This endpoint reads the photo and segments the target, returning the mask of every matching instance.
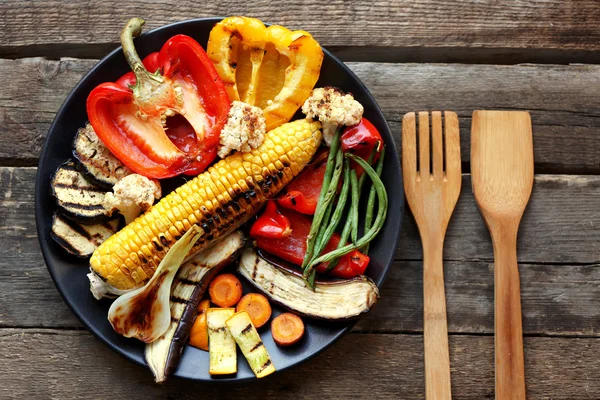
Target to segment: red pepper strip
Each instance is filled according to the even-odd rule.
[[[384,142],[380,134],[370,121],[363,117],[358,124],[345,128],[340,139],[343,152],[351,152],[367,161],[374,147],[379,146]],[[353,167],[356,171],[359,178],[363,172],[363,169],[353,163]],[[380,148],[379,147],[373,162],[376,162],[379,157]]]
[[[118,83],[104,83],[92,90],[87,101],[88,118],[98,136],[122,162],[136,172],[151,178],[166,178],[184,173],[196,174],[207,168],[215,158],[220,132],[227,119],[230,103],[223,83],[202,47],[193,39],[184,35],[177,35],[168,40],[157,55],[148,60],[158,70],[151,74],[142,64],[133,45],[133,37],[140,34],[143,20],[136,18],[130,20],[120,36],[125,56],[136,77],[136,83],[133,88],[123,87],[129,80],[123,76]]]
[[[287,186],[287,193],[278,199],[278,203],[283,207],[297,211],[304,214],[314,215],[316,209],[327,164],[324,162],[313,168],[309,167],[302,171],[298,177]]]
[[[158,58],[159,52],[154,52],[145,57],[142,62],[144,66],[149,72],[154,73],[159,70]],[[134,72],[130,71],[119,78],[116,82],[119,85],[125,88],[130,88],[136,84],[136,78]]]
[[[261,237],[256,237],[256,243],[259,248],[284,260],[300,266],[303,262],[306,251],[306,240],[308,236],[312,222],[310,218],[306,216],[288,209],[282,209],[281,213],[286,216],[289,221],[292,232],[290,236],[280,239],[272,239]],[[340,258],[339,262],[336,266],[330,273],[331,276],[348,279],[363,274],[370,261],[369,257],[356,250]],[[322,253],[336,249],[340,239],[339,234],[334,234]],[[317,271],[321,273],[325,272],[328,264],[325,263],[318,266]]]
[[[268,201],[265,210],[252,226],[250,231],[250,235],[253,239],[259,237],[277,239],[285,238],[291,235],[292,231],[290,226],[290,222],[287,217],[282,214],[278,209],[276,203],[273,201]]]

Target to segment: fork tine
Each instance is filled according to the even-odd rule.
[[[417,152],[416,145],[416,121],[414,112],[410,112],[405,114],[402,121],[402,162],[403,174],[407,182],[409,177],[416,179],[417,169],[417,158],[416,156]]]
[[[432,123],[431,121],[432,133],[432,153],[433,175],[436,179],[443,178],[443,148],[442,125],[442,115],[440,111],[433,111],[431,114]]]
[[[430,168],[430,160],[429,127],[429,113],[425,111],[426,112],[419,112],[419,170],[421,178],[424,179],[429,178],[431,173]]]
[[[455,112],[445,111],[444,115],[445,119],[446,152],[446,175],[448,180],[461,180],[461,164],[460,143],[460,139],[458,118]]]

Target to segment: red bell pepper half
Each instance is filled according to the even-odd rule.
[[[114,83],[103,83],[92,90],[87,100],[87,112],[90,123],[101,140],[122,162],[136,172],[151,178],[165,178],[181,174],[196,174],[207,168],[215,158],[220,132],[227,120],[230,104],[224,85],[203,48],[193,38],[183,35],[177,35],[169,39],[158,53],[150,54],[142,63],[133,44],[133,37],[140,35],[144,20],[133,17],[121,33],[121,41],[125,56],[135,76],[127,74]]]
[[[345,128],[340,138],[342,150],[345,152],[351,152],[367,161],[374,147],[377,147],[377,152],[373,161],[374,163],[378,160],[383,142],[383,140],[380,134],[370,121],[363,117],[358,124]],[[354,165],[358,178],[362,174],[363,170],[360,166]]]
[[[257,247],[275,256],[299,266],[302,264],[306,251],[306,244],[312,221],[309,217],[288,209],[279,210],[289,221],[291,229],[291,233],[288,237],[276,239],[272,238],[267,238],[260,236],[256,237],[256,243]],[[370,260],[369,257],[356,250],[340,258],[335,268],[330,272],[330,276],[347,279],[364,274]],[[322,253],[331,251],[337,248],[340,238],[339,234],[334,234]],[[317,271],[323,274],[327,269],[327,263],[323,263],[318,266]]]
[[[276,239],[284,238],[290,236],[292,232],[289,219],[279,211],[275,202],[273,201],[268,201],[265,210],[252,226],[250,232],[250,237],[255,238],[262,237]]]

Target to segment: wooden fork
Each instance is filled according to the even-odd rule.
[[[440,111],[433,111],[431,115],[431,147],[430,143],[430,121],[428,112],[418,112],[418,145],[415,113],[408,113],[403,117],[402,140],[402,159],[404,186],[407,200],[416,221],[420,234],[423,248],[424,336],[424,349],[426,398],[430,400],[451,399],[451,386],[443,266],[443,246],[446,229],[461,189],[461,167],[459,126],[456,112],[444,111],[444,120]]]

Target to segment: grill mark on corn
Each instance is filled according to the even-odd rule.
[[[176,195],[170,194],[153,207],[169,221],[158,224],[153,223],[157,218],[156,213],[147,213],[142,216],[135,228],[128,226],[124,228],[97,250],[98,255],[91,258],[90,263],[95,271],[111,276],[110,281],[117,284],[114,274],[108,265],[103,265],[99,260],[112,249],[128,241],[139,259],[130,258],[134,265],[143,269],[147,276],[151,276],[155,267],[177,238],[181,236],[193,223],[197,223],[205,232],[191,251],[195,252],[205,248],[208,243],[239,226],[247,216],[255,213],[262,205],[265,200],[273,196],[298,173],[302,170],[314,153],[319,142],[320,135],[315,124],[299,121],[301,127],[293,129],[293,133],[284,130],[276,144],[268,133],[264,145],[249,153],[238,153],[223,160],[175,191]],[[211,176],[220,169],[224,169],[231,173],[235,169],[236,184],[228,188],[222,187],[221,181]],[[189,198],[188,204],[194,213],[190,213],[186,206],[180,207],[181,199]],[[138,246],[145,246],[146,251],[154,253],[151,260]],[[127,288],[135,286],[135,282],[125,281],[121,286]],[[277,146],[285,149],[283,154],[273,151]],[[158,251],[155,244],[162,244],[164,250]],[[178,217],[187,221],[171,221]],[[178,207],[178,211],[173,213],[174,207]],[[284,134],[291,139],[281,138]],[[268,155],[261,158],[262,152]]]

